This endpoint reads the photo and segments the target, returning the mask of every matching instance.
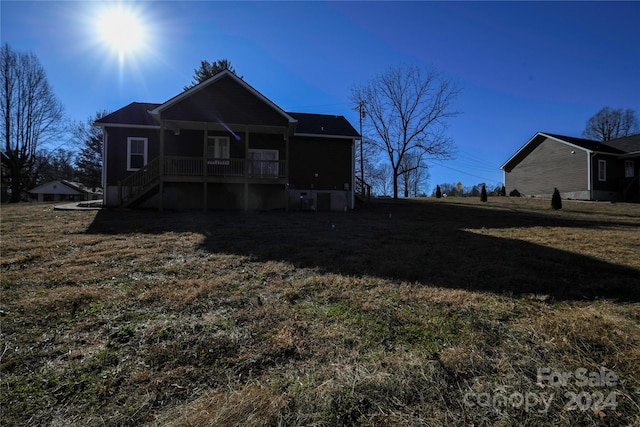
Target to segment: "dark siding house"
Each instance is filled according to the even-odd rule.
[[[507,193],[516,190],[524,196],[550,197],[556,187],[564,198],[582,200],[599,200],[640,202],[640,134],[605,142],[601,142],[547,133],[538,132],[509,159],[500,167],[504,172],[504,180]]]
[[[164,209],[245,210],[294,209],[343,210],[353,209],[355,203],[354,144],[361,137],[343,116],[285,112],[233,73],[227,70],[161,104],[133,103],[95,122],[104,129],[104,207],[136,207]]]

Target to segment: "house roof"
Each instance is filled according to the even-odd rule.
[[[294,119],[278,106],[242,79],[238,77],[235,73],[227,69],[225,69],[206,80],[187,90],[177,95],[150,111],[151,116],[159,116],[164,111],[186,99],[202,91],[208,87],[224,79],[230,79],[258,98],[262,102],[274,110],[289,122],[294,123]]]
[[[352,138],[360,138],[358,133],[344,116],[324,114],[304,113],[295,113],[285,112],[230,72],[222,72],[197,86],[190,89],[162,104],[134,102],[96,121],[95,125],[109,127],[159,128],[159,116],[160,112],[175,104],[196,91],[201,90],[223,76],[230,75],[262,100],[277,110],[295,129],[295,134],[299,136],[347,137]]]
[[[359,138],[360,136],[358,133],[344,116],[306,113],[297,113],[287,113],[299,122],[295,132],[296,135],[311,135],[315,136],[319,135],[348,137]]]
[[[96,189],[95,191],[81,183],[64,180],[58,181],[51,181],[29,190],[29,193],[36,194],[102,194],[101,189]]]
[[[132,103],[114,112],[103,117],[94,123],[99,126],[104,126],[108,125],[114,127],[159,127],[159,123],[149,112],[162,104],[152,103],[132,102]]]
[[[603,142],[561,135],[542,132],[537,133],[499,168],[508,172],[528,155],[539,145],[548,138],[553,139],[557,141],[588,152],[594,152],[610,154],[620,156],[631,153],[640,152],[640,135],[636,135],[609,141]]]
[[[640,134],[635,134],[637,135],[633,135],[608,141],[605,144],[612,147],[617,149],[626,154],[631,154],[640,153]]]

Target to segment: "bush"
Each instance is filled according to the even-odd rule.
[[[435,194],[436,198],[440,198],[442,197],[442,193],[440,188],[438,184],[436,188],[436,192]]]
[[[514,197],[521,197],[521,195],[517,189],[512,190],[509,194],[509,196]]]
[[[502,185],[500,192],[500,196],[506,196],[506,189],[504,185]]]
[[[482,186],[481,193],[480,197],[482,202],[487,202],[487,195],[486,186],[483,184]]]
[[[560,194],[557,188],[554,188],[554,191],[552,196],[551,203],[552,208],[557,210],[562,209],[562,203]]]

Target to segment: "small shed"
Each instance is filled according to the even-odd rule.
[[[102,198],[102,188],[92,189],[78,182],[72,182],[65,180],[58,181],[52,181],[41,185],[29,191],[30,194],[37,197],[37,202],[60,201],[79,201],[96,200]]]

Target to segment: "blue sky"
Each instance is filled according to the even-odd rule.
[[[162,103],[180,92],[190,81],[201,60],[228,59],[241,77],[286,111],[324,113],[345,115],[357,129],[358,116],[349,99],[351,88],[368,80],[392,66],[403,64],[436,67],[443,75],[457,82],[462,89],[454,107],[463,113],[449,121],[449,133],[458,148],[458,159],[430,165],[430,191],[436,184],[462,182],[464,186],[484,181],[492,186],[503,181],[499,167],[538,130],[580,137],[587,119],[603,107],[640,109],[640,37],[636,26],[640,19],[640,2],[204,2],[59,2],[1,1],[1,40],[15,50],[36,53],[70,120],[85,120],[100,110],[115,110],[134,101]],[[121,57],[101,40],[97,31],[101,17],[118,5],[133,12],[144,31],[144,44]]]

